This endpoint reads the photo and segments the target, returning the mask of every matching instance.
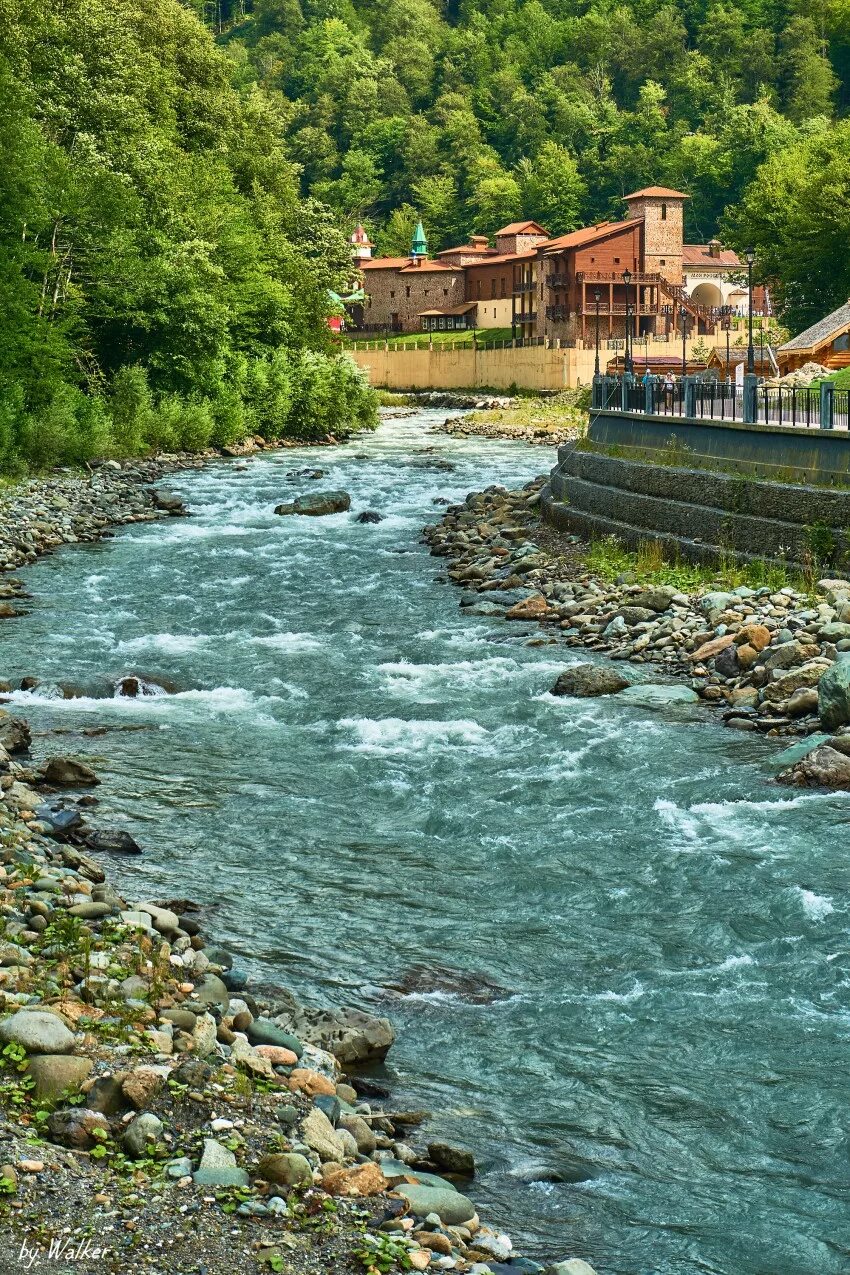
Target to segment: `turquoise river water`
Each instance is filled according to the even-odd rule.
[[[554,461],[548,450],[429,434],[433,412],[385,422],[375,435],[344,448],[295,450],[252,460],[243,474],[226,461],[166,484],[182,491],[195,516],[125,529],[101,545],[68,549],[24,573],[36,597],[31,615],[4,627],[4,676],[75,682],[92,692],[77,700],[22,694],[40,749],[90,756],[103,777],[99,823],[126,826],[146,848],[143,858],[114,865],[126,890],[148,898],[188,896],[214,906],[208,923],[260,980],[278,979],[308,998],[355,1002],[392,1015],[400,1034],[386,1066],[398,1101],[433,1109],[432,1133],[473,1147],[482,1168],[473,1193],[483,1212],[533,1257],[585,1256],[602,1275],[845,1275],[850,1269],[848,1052],[850,977],[847,888],[850,797],[781,789],[770,782],[771,743],[725,730],[701,710],[676,718],[603,700],[557,701],[547,693],[558,671],[579,656],[558,646],[528,647],[529,628],[463,615],[419,535],[439,514],[432,499],[529,479]],[[317,486],[349,489],[353,512],[319,519],[274,517],[275,503]],[[101,698],[123,672],[167,676],[178,692],[136,700]],[[286,471],[309,464],[329,470],[320,483],[286,481]],[[353,513],[369,507],[388,515],[380,525],[356,525]],[[81,736],[92,725],[144,727]],[[401,979],[412,995],[381,990]]]

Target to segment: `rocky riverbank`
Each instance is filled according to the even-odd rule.
[[[538,512],[543,477],[517,491],[492,488],[469,496],[464,505],[448,507],[440,523],[424,529],[433,554],[450,558],[449,578],[465,590],[459,604],[467,613],[540,623],[548,641],[598,652],[625,664],[624,671],[588,667],[583,675],[572,671],[553,688],[555,694],[615,694],[634,703],[705,702],[717,710],[729,728],[798,739],[780,758],[780,783],[850,788],[850,580],[822,578],[810,593],[788,586],[779,589],[709,586],[688,593],[670,584],[642,583],[628,571],[612,582],[586,570],[585,550],[576,537],[562,537],[540,523]],[[639,680],[627,666],[642,666]]]
[[[445,422],[434,427],[435,431],[461,437],[473,436],[508,439],[555,447],[582,436],[586,432],[588,416],[582,391],[571,390],[545,397],[527,397],[487,404],[468,404],[471,409],[465,416],[447,418]]]
[[[395,1036],[390,1021],[353,1009],[309,1008],[282,987],[255,993],[225,947],[210,944],[199,907],[186,898],[150,899],[138,888],[117,890],[100,855],[140,852],[128,834],[96,825],[98,775],[76,757],[31,752],[32,738],[26,720],[0,709],[0,1200],[6,1269],[110,1271],[203,1275],[269,1270],[301,1275],[428,1269],[499,1275],[541,1272],[544,1268],[515,1254],[508,1236],[482,1225],[465,1187],[476,1171],[470,1152],[428,1138],[426,1112],[397,1111],[387,1090],[360,1070],[385,1056]],[[90,476],[58,475],[14,489],[0,508],[0,551],[8,571],[66,543],[103,537],[113,525],[186,513],[179,498],[148,487],[168,469],[196,466],[199,458],[100,466]],[[587,1264],[576,1259],[550,1267],[553,1275],[593,1275]]]

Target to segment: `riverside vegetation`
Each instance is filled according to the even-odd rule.
[[[6,105],[0,128],[0,471],[16,473],[60,463],[80,464],[94,458],[231,445],[244,437],[315,439],[375,423],[374,398],[351,360],[335,351],[327,324],[331,289],[343,288],[350,264],[345,236],[322,205],[299,194],[298,173],[283,145],[288,118],[278,98],[257,86],[240,87],[232,81],[232,65],[194,14],[175,0],[95,0],[54,6],[44,0],[22,7],[3,0],[0,4],[0,92]]]
[[[459,605],[469,614],[537,622],[554,635],[547,640],[585,648],[655,675],[638,679],[610,666],[570,665],[555,683],[552,694],[582,696],[613,694],[623,701],[649,707],[704,702],[720,710],[727,727],[800,740],[778,756],[779,783],[850,789],[850,580],[823,578],[794,586],[780,568],[718,571],[664,564],[658,543],[647,542],[638,554],[628,554],[613,537],[589,548],[573,536],[564,539],[540,524],[537,512],[543,477],[517,491],[494,488],[468,496],[465,505],[449,507],[440,523],[424,530],[432,553],[450,558],[449,578],[465,590]]]
[[[421,1133],[429,1113],[398,1110],[384,1086],[360,1075],[360,1066],[384,1058],[395,1037],[389,1020],[352,1009],[310,1009],[281,987],[254,996],[229,952],[205,938],[199,907],[186,899],[156,899],[114,888],[99,856],[104,852],[135,855],[141,849],[127,833],[91,823],[98,775],[86,762],[62,754],[31,756],[32,735],[25,719],[0,709],[0,1215],[10,1261],[64,1260],[119,1274],[131,1270],[227,1275],[234,1270],[281,1271],[296,1275],[374,1275],[395,1270],[453,1270],[478,1275],[534,1275],[545,1268],[516,1254],[508,1237],[482,1224],[462,1186],[476,1174],[471,1153]],[[102,537],[113,524],[185,515],[181,499],[148,484],[163,474],[165,462],[110,462],[84,480],[72,476],[31,482],[0,509],[0,566],[9,571],[65,544]],[[587,1263],[573,1258],[549,1268],[553,1275],[594,1275]],[[123,679],[117,694],[145,694],[136,679]],[[199,460],[178,457],[172,466],[198,466]],[[23,592],[13,578],[7,590],[17,600]]]

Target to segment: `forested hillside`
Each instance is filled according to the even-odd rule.
[[[362,217],[384,251],[406,251],[416,209],[436,249],[523,216],[539,219],[554,233],[622,212],[619,196],[646,183],[666,184],[689,191],[687,236],[701,242],[719,230],[736,239],[754,238],[765,270],[780,279],[793,323],[807,318],[850,292],[849,133],[833,124],[847,104],[850,75],[850,3],[846,0],[679,0],[665,5],[643,0],[317,0],[187,0],[214,29],[232,59],[238,84],[259,84],[275,95],[286,124],[287,153],[302,169],[302,188],[330,204],[343,225]],[[744,206],[724,223],[724,210]],[[830,168],[821,198],[824,160]]]
[[[368,399],[350,362],[326,357],[328,288],[341,286],[349,271],[346,238],[327,209],[300,194],[298,172],[284,150],[290,108],[258,86],[234,87],[230,61],[195,15],[175,0],[31,0],[26,6],[0,0],[0,422],[0,467],[10,470],[57,461],[80,461],[98,455],[231,442],[247,430],[314,435],[371,412]]]

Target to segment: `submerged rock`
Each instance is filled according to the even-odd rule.
[[[99,785],[100,781],[93,769],[85,763],[74,758],[63,756],[56,756],[49,759],[44,769],[44,780],[49,784],[56,786],[66,786],[70,787]]]
[[[850,757],[827,744],[821,744],[788,769],[781,772],[777,777],[777,782],[787,785],[809,787],[821,787],[846,790],[850,788]]]
[[[631,685],[618,692],[617,699],[641,707],[653,709],[678,704],[692,704],[699,703],[699,696],[686,685],[644,683]]]
[[[101,852],[136,854],[142,854],[141,848],[131,835],[122,829],[104,829],[90,831],[85,838],[85,843],[88,848]]]
[[[369,524],[377,524],[384,520],[384,515],[372,510],[365,510],[358,514],[355,519],[356,523]]]
[[[850,722],[850,655],[842,654],[821,676],[818,683],[818,711],[822,726],[827,730],[833,730]]]
[[[441,1188],[421,1185],[401,1184],[395,1188],[396,1193],[404,1197],[408,1202],[415,1217],[423,1218],[432,1213],[437,1215],[444,1225],[453,1226],[462,1225],[476,1216],[475,1206],[467,1197],[454,1190],[448,1182]]]

